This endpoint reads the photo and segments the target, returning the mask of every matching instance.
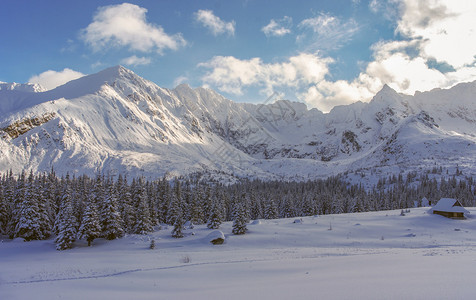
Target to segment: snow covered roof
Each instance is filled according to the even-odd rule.
[[[441,198],[438,202],[434,207],[430,209],[430,212],[434,211],[451,212],[464,213],[469,214],[470,212],[464,208],[458,200],[451,198]]]

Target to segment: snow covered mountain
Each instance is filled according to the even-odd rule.
[[[0,80],[0,91],[3,90],[11,90],[29,92],[43,92],[47,89],[38,84],[28,83],[24,84],[14,83],[9,83],[1,82]]]
[[[178,175],[207,170],[221,177],[229,175],[275,179],[303,179],[321,177],[352,170],[377,170],[388,172],[437,167],[458,167],[474,174],[476,157],[476,82],[459,84],[448,90],[437,89],[412,96],[399,94],[386,85],[369,103],[358,102],[347,106],[340,106],[325,114],[315,109],[308,110],[304,104],[282,100],[261,104],[235,103],[212,90],[181,85],[172,90],[161,88],[118,65],[97,73],[74,80],[47,92],[39,86],[0,83],[0,170],[13,169],[14,173],[26,168],[44,172],[54,167],[57,173],[95,174],[99,171],[111,174],[123,173],[132,176],[142,175],[154,178],[165,174]]]

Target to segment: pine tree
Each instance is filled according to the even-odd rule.
[[[157,203],[156,203],[158,211],[158,222],[161,223],[166,223],[167,221],[168,215],[169,197],[169,193],[170,187],[165,177],[158,182],[158,189],[157,194],[158,192],[157,198],[156,196]]]
[[[234,219],[232,233],[236,235],[238,235],[245,234],[247,230],[246,226],[246,222],[247,218],[245,209],[241,203],[236,203],[234,207],[233,216],[234,214]]]
[[[64,197],[61,203],[60,209],[57,215],[55,223],[55,227],[58,232],[58,234],[55,240],[57,250],[63,250],[72,248],[72,245],[75,240],[76,236],[76,222],[73,211],[72,202],[72,193],[71,189],[67,184]]]
[[[211,213],[209,219],[207,223],[207,227],[211,229],[218,229],[220,226],[222,222],[220,207],[216,200],[211,209]]]
[[[47,218],[50,224],[50,234],[52,230],[51,226],[52,222],[56,219],[56,215],[59,209],[57,205],[56,196],[56,190],[59,185],[57,179],[53,171],[43,178],[43,191],[42,191],[44,202],[45,209],[47,214]],[[42,209],[41,204],[40,205],[40,209]]]
[[[191,210],[191,221],[195,224],[203,224],[204,222],[205,216],[204,211],[200,202],[201,202],[199,196],[195,195],[192,197]]]
[[[265,219],[277,219],[278,217],[278,208],[276,204],[273,200],[270,200],[266,205],[265,212],[265,216],[264,214]]]
[[[14,179],[10,171],[10,175],[5,177],[4,181],[4,190],[3,194],[4,208],[2,208],[3,214],[2,212],[3,217],[1,230],[2,230],[4,234],[11,236],[14,234],[10,232],[10,224],[12,223],[12,219],[13,211],[12,213],[14,198],[14,185],[15,187]]]
[[[150,222],[152,227],[158,225],[159,223],[159,210],[157,204],[157,196],[156,186],[152,183],[148,182],[146,186],[147,193],[146,197],[150,215]]]
[[[183,238],[184,236],[183,231],[184,227],[184,223],[181,212],[180,214],[175,217],[174,227],[172,231],[172,237],[177,238]]]
[[[33,176],[32,172],[31,172],[27,182],[24,189],[23,197],[19,212],[19,218],[16,223],[14,235],[16,237],[22,237],[27,241],[36,240],[44,238],[40,226],[40,217],[35,188],[33,184]]]
[[[1,181],[0,184],[0,234],[5,234],[6,232],[8,221],[8,217],[7,204],[6,200],[4,196],[4,186],[3,188],[4,181]]]
[[[175,224],[175,220],[179,214],[182,218],[183,217],[183,213],[181,199],[176,196],[175,193],[171,193],[170,197],[171,197],[168,210],[167,221],[168,224]]]
[[[39,223],[42,237],[42,239],[46,239],[51,236],[52,226],[52,222],[50,216],[50,211],[51,209],[49,203],[45,198],[41,183],[36,180],[34,197],[36,197],[38,206],[39,219]]]
[[[146,234],[149,232],[153,231],[152,224],[151,224],[149,208],[147,201],[147,195],[143,186],[141,186],[139,193],[135,196],[137,196],[136,205],[135,221],[134,228],[133,232],[137,234]]]
[[[12,204],[11,217],[9,221],[8,227],[8,231],[10,238],[15,238],[17,224],[20,219],[21,215],[22,202],[24,201],[25,193],[25,173],[23,170],[13,189]]]
[[[88,243],[88,246],[90,246],[94,239],[98,238],[101,234],[101,228],[99,218],[97,214],[97,208],[94,202],[93,203],[91,200],[86,203],[85,210],[82,217],[81,225],[78,231],[78,239],[86,239]]]
[[[135,218],[135,213],[132,204],[132,196],[129,190],[129,188],[125,193],[124,192],[120,201],[119,200],[120,206],[120,213],[122,217],[123,221],[123,228],[126,232],[131,233],[133,233]]]
[[[115,189],[113,184],[108,184],[108,188],[107,193],[105,196],[104,202],[101,206],[100,212],[101,210],[100,220],[102,231],[101,236],[105,237],[106,239],[111,240],[122,237],[124,233],[122,226],[122,219],[117,207],[116,198],[116,194]]]

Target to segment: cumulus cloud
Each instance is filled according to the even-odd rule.
[[[292,22],[292,18],[288,16],[285,16],[281,19],[277,20],[271,19],[270,23],[261,29],[266,36],[277,36],[279,37],[291,33]]]
[[[128,57],[121,60],[121,64],[134,66],[141,65],[147,65],[151,63],[151,59],[147,57],[138,57],[135,55]]]
[[[351,40],[354,35],[358,32],[359,26],[355,20],[351,19],[347,21],[344,21],[337,17],[329,14],[322,13],[315,17],[306,19],[297,24],[301,32],[297,37],[297,42],[307,46],[307,51],[326,50],[333,50],[341,48],[346,43]]]
[[[172,35],[167,34],[162,27],[148,22],[146,18],[147,9],[141,7],[133,4],[124,3],[122,4],[99,7],[93,18],[93,22],[81,31],[81,38],[96,51],[109,47],[128,47],[130,50],[143,52],[154,51],[161,53],[166,49],[176,50],[180,47],[185,45],[186,42],[180,33]]]
[[[248,89],[257,89],[266,94],[285,89],[293,91],[299,99],[303,100],[310,106],[327,112],[337,105],[349,104],[359,100],[368,101],[386,84],[401,93],[412,94],[418,91],[426,91],[437,87],[448,88],[459,82],[476,80],[476,23],[474,19],[476,12],[476,2],[464,0],[375,0],[370,2],[369,7],[376,13],[382,14],[395,25],[395,39],[383,40],[371,45],[372,56],[369,62],[360,62],[361,72],[352,80],[334,80],[328,66],[335,61],[324,52],[315,50],[330,50],[340,48],[355,35],[359,28],[354,20],[345,21],[333,15],[322,13],[299,23],[295,30],[299,33],[296,41],[310,46],[302,53],[279,62],[267,63],[258,58],[240,59],[230,56],[218,56],[198,66],[207,70],[202,79],[204,84],[230,94],[241,95]],[[268,23],[270,29],[279,28],[278,21]]]
[[[372,7],[377,11],[396,3],[399,15],[396,19],[396,33],[403,35],[404,40],[396,40],[382,41],[372,45],[373,59],[365,65],[363,70],[355,79],[348,81],[343,80],[331,81],[325,79],[316,83],[300,94],[309,105],[327,111],[336,105],[351,103],[358,100],[367,101],[386,84],[399,92],[411,94],[417,91],[426,91],[437,87],[446,88],[463,81],[472,81],[476,79],[476,24],[473,19],[476,14],[476,2],[460,0],[441,0],[437,1],[421,0],[403,0],[397,3],[395,0],[381,1],[376,0],[371,2]]]
[[[228,22],[222,21],[219,17],[215,16],[212,10],[199,10],[194,13],[195,20],[205,27],[215,36],[223,34],[227,34],[233,37],[235,30],[235,21]]]
[[[476,48],[476,22],[474,21],[476,14],[476,2],[472,1],[457,0],[433,1],[423,0],[415,1],[405,0],[403,12],[402,16],[398,23],[397,31],[411,39],[423,40],[421,52],[422,56],[427,57],[432,57],[438,61],[445,62],[457,69],[475,62]]]
[[[200,67],[212,69],[202,77],[202,81],[206,84],[218,88],[220,91],[238,95],[243,95],[243,88],[252,87],[258,87],[264,93],[269,94],[273,92],[276,87],[289,87],[297,89],[322,80],[329,71],[328,64],[332,63],[332,59],[328,58],[323,58],[313,54],[303,53],[296,56],[290,57],[287,61],[278,63],[265,63],[259,58],[254,58],[247,60],[241,60],[231,56],[217,56],[205,63],[198,64]]]
[[[66,68],[61,71],[48,70],[38,75],[32,76],[27,82],[33,83],[37,83],[49,90],[53,89],[70,81],[85,76],[83,73],[72,70],[68,68]]]

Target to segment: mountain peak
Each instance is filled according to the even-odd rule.
[[[94,76],[95,78],[96,79],[101,80],[101,78],[103,82],[111,82],[115,80],[116,79],[121,78],[125,76],[135,74],[134,72],[120,65],[115,65],[117,66],[110,67],[89,76]]]
[[[193,88],[187,83],[183,83],[178,85],[173,89],[177,91],[186,90],[193,90]]]
[[[390,93],[399,94],[396,91],[387,84],[384,84],[384,85],[380,91],[377,93]]]
[[[63,85],[51,90],[51,93],[56,94],[62,97],[69,98],[73,98],[81,96],[87,94],[91,94],[96,92],[100,90],[102,85],[107,84],[111,84],[119,79],[124,79],[129,80],[134,77],[140,77],[130,70],[120,65],[116,66],[110,67],[96,73],[84,76],[80,78],[70,81]]]
[[[384,84],[384,85],[380,91],[372,98],[371,103],[383,103],[388,104],[395,103],[399,103],[402,97],[402,95],[397,92],[387,84]]]

